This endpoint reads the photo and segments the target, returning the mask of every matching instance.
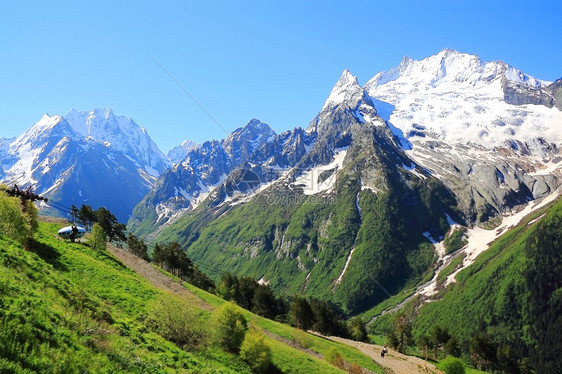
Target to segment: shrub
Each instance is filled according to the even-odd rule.
[[[15,197],[10,197],[0,191],[0,233],[18,242],[23,245],[32,237],[34,228],[37,224],[35,219],[36,215],[36,209],[30,201],[26,206],[27,214],[23,213],[20,200]]]
[[[364,372],[362,367],[356,363],[352,363],[348,369],[347,370],[349,373],[354,374],[363,374]]]
[[[226,303],[214,312],[213,317],[213,326],[215,327],[214,336],[215,342],[227,350],[234,353],[238,353],[247,329],[247,322],[240,309],[231,303]]]
[[[442,360],[438,366],[442,370],[447,374],[464,374],[465,370],[463,362],[459,359],[451,356],[447,356],[446,358]]]
[[[361,317],[354,317],[350,322],[348,326],[349,332],[353,340],[365,342],[368,340],[368,335],[365,323]]]
[[[293,340],[303,348],[306,349],[311,348],[312,345],[312,341],[309,334],[306,332],[298,329],[294,329],[293,334]]]
[[[342,356],[341,355],[334,347],[332,347],[326,352],[325,357],[326,361],[335,366],[342,369],[345,367],[345,363]]]
[[[240,357],[247,362],[255,373],[264,373],[271,364],[271,347],[266,343],[264,334],[256,328],[252,328],[246,335],[240,349]]]
[[[203,325],[201,318],[195,309],[184,301],[168,297],[162,296],[151,305],[148,320],[149,326],[162,336],[185,349],[192,349],[206,345],[208,341],[208,335],[202,327]]]
[[[467,231],[467,227],[461,227],[453,230],[450,234],[445,237],[444,241],[444,245],[446,249],[446,254],[454,252],[463,247],[468,243],[464,236]]]

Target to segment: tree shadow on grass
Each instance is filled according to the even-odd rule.
[[[271,364],[265,371],[265,373],[270,374],[282,374],[283,372],[273,364]]]
[[[51,246],[42,243],[37,241],[33,240],[30,246],[30,251],[33,252],[43,259],[46,262],[50,264],[56,269],[62,271],[68,271],[68,267],[60,261],[61,254]]]

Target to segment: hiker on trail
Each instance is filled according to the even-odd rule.
[[[381,357],[384,357],[385,355],[388,351],[387,347],[385,345],[381,351]]]
[[[72,229],[71,233],[69,237],[72,243],[73,241],[74,243],[75,238],[78,233],[78,229],[77,226],[73,225],[72,224]]]

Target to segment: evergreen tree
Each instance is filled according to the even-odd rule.
[[[163,267],[164,262],[166,261],[166,257],[165,253],[164,248],[157,243],[155,243],[155,245],[153,249],[153,261],[157,266],[162,267]]]
[[[253,310],[253,302],[254,294],[256,290],[259,286],[258,282],[252,277],[240,277],[239,282],[238,296],[235,300],[238,305],[245,309],[249,310]]]
[[[353,340],[365,342],[368,341],[368,336],[365,321],[359,316],[352,319],[349,324],[349,329],[350,335]],[[411,336],[411,330],[410,333]]]
[[[394,322],[394,333],[396,337],[397,346],[396,348],[399,352],[404,353],[406,352],[407,348],[413,344],[412,325],[410,319],[403,313],[399,313]]]
[[[127,245],[130,252],[139,257],[149,262],[148,249],[146,245],[143,240],[130,233],[127,237]]]
[[[92,227],[93,223],[96,222],[96,217],[92,208],[90,205],[82,205],[77,215],[78,221],[82,223],[85,227],[85,228],[89,228]]]
[[[531,364],[537,372],[551,373],[562,372],[562,338],[562,276],[562,225],[562,205],[558,204],[538,223],[534,234],[527,240],[525,249],[527,257],[526,269],[524,275],[529,294],[526,320],[530,327],[531,342],[529,356]]]
[[[475,334],[469,344],[469,348],[472,361],[482,370],[486,370],[492,368],[495,363],[496,359],[496,348],[490,336],[486,332],[482,331]]]
[[[236,300],[238,293],[238,278],[234,275],[227,272],[222,274],[221,279],[217,287],[217,294],[223,298],[223,299],[228,301],[232,301]]]
[[[342,323],[341,319],[334,311],[329,304],[324,301],[312,298],[309,302],[314,316],[314,322],[312,329],[324,335],[343,335]]]
[[[426,335],[421,335],[417,340],[417,345],[421,350],[423,356],[426,360],[429,356],[430,351],[432,351],[434,346],[432,340]]]
[[[439,360],[439,352],[443,350],[448,341],[451,339],[451,335],[449,333],[448,328],[438,325],[434,325],[430,332],[429,338],[431,342],[431,345],[434,351],[434,358]]]
[[[100,208],[93,212],[94,220],[92,221],[100,224],[107,236],[109,241],[114,242],[114,241],[119,244],[127,241],[126,230],[126,226],[123,224],[118,222],[116,218],[109,210],[104,207],[100,207]],[[85,210],[86,217],[90,213]]]
[[[261,316],[272,319],[276,317],[277,313],[275,296],[269,286],[265,285],[259,285],[255,290],[252,301],[253,305],[252,311]]]
[[[94,250],[99,250],[97,251],[105,250],[107,246],[107,238],[105,233],[102,227],[97,223],[96,222],[93,226],[92,231],[92,243],[91,245]]]
[[[314,315],[310,305],[304,297],[295,296],[292,301],[289,313],[289,317],[293,325],[302,330],[307,330],[311,328],[314,322]]]

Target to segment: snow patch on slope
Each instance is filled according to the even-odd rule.
[[[306,195],[315,195],[315,194],[331,192],[337,180],[337,174],[343,167],[343,162],[347,153],[348,147],[335,149],[334,159],[329,164],[318,166],[307,171],[302,175],[295,179],[293,186],[303,187],[303,193]],[[331,174],[323,180],[320,178],[323,173],[331,173]]]
[[[534,211],[542,207],[555,200],[560,195],[560,189],[545,198],[540,202],[532,201],[523,209],[510,215],[504,215],[502,222],[495,230],[486,230],[478,227],[468,230],[468,244],[461,250],[465,255],[462,266],[452,274],[448,276],[446,281],[445,286],[455,281],[455,278],[459,271],[471,265],[480,254],[489,248],[489,245],[510,229],[518,224],[525,217]]]
[[[515,226],[525,217],[534,211],[543,207],[553,201],[560,195],[561,188],[545,198],[541,201],[532,201],[519,211],[504,215],[501,224],[493,230],[488,230],[476,227],[467,230],[466,238],[468,242],[466,246],[456,253],[444,255],[445,250],[443,242],[434,244],[442,262],[442,266],[437,270],[432,280],[416,291],[415,295],[434,296],[437,292],[437,277],[441,271],[449,264],[452,258],[460,255],[464,257],[462,264],[451,274],[445,279],[444,287],[456,281],[455,276],[462,270],[473,264],[477,257],[489,248],[490,244],[496,240],[511,228]],[[452,229],[460,226],[447,216],[448,221]]]
[[[342,271],[336,281],[336,286],[340,284],[342,279],[345,274],[351,260],[354,252],[356,248],[354,246],[350,252],[347,259],[344,267]],[[335,290],[335,287],[334,288]]]

